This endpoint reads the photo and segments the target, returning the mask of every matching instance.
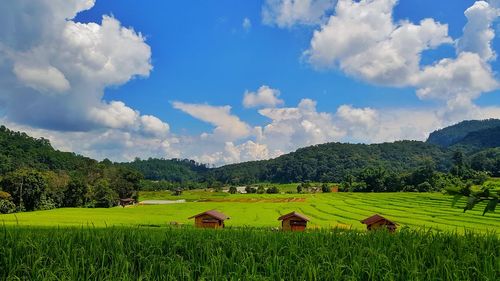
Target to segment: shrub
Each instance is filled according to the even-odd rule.
[[[276,186],[271,186],[273,187],[269,187],[266,191],[266,193],[271,194],[278,194],[280,191],[278,187]]]
[[[16,210],[16,206],[11,200],[1,199],[0,200],[0,212],[1,214],[5,214],[14,213]]]
[[[257,194],[264,194],[265,192],[265,188],[263,186],[259,186],[257,190]]]
[[[229,193],[232,194],[236,194],[237,192],[237,188],[235,186],[231,186],[229,189]]]

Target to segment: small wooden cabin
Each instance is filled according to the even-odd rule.
[[[136,200],[132,198],[123,198],[122,200],[121,198],[119,204],[123,207],[127,206],[128,205],[132,205],[136,203]]]
[[[391,221],[377,214],[374,215],[360,222],[367,225],[367,230],[371,231],[372,230],[383,229],[385,228],[391,232],[395,231],[397,227],[397,223]]]
[[[306,229],[307,223],[310,220],[305,216],[296,212],[292,212],[287,214],[286,214],[279,217],[280,218],[277,219],[282,221],[282,230],[287,231],[303,231]]]
[[[195,227],[202,228],[213,228],[215,229],[220,228],[224,228],[224,221],[229,218],[228,216],[215,210],[210,210],[196,215],[189,218],[190,219],[194,218],[195,220]]]

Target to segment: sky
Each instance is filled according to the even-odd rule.
[[[273,158],[301,147],[329,142],[376,143],[406,139],[425,140],[430,132],[463,120],[500,118],[499,62],[496,55],[500,45],[500,0],[481,1],[429,0],[249,0],[241,1],[219,0],[148,1],[128,0],[10,0],[0,2],[0,122],[10,128],[49,139],[55,148],[99,159],[109,158],[114,161],[129,161],[135,158],[187,158],[215,166],[238,162]]]

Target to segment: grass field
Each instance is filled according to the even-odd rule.
[[[107,226],[135,226],[142,225],[165,226],[174,221],[183,224],[192,224],[188,217],[208,209],[217,209],[232,217],[225,225],[231,227],[251,226],[256,227],[279,227],[278,216],[294,210],[300,212],[311,218],[310,228],[327,228],[336,227],[358,229],[365,229],[360,220],[377,213],[395,221],[402,227],[408,227],[413,229],[430,228],[440,231],[457,231],[463,233],[466,229],[478,232],[493,232],[500,233],[500,213],[490,213],[482,217],[482,205],[473,210],[463,213],[462,208],[464,201],[458,203],[455,207],[451,207],[452,197],[436,193],[361,193],[295,194],[258,195],[217,193],[202,191],[191,191],[179,196],[172,196],[167,192],[141,192],[141,199],[187,199],[189,202],[178,204],[146,206],[137,206],[126,208],[119,207],[107,209],[68,208],[4,215],[0,215],[0,222],[6,225],[57,226],[74,226],[89,225],[98,227]]]
[[[368,280],[447,280],[484,280],[495,281],[500,277],[500,242],[497,235],[456,234],[403,230],[395,234],[384,232],[365,233],[354,231],[320,231],[301,233],[289,233],[266,231],[259,229],[205,230],[190,228],[70,228],[66,229],[48,228],[0,227],[0,280]]]

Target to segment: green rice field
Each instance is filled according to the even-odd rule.
[[[95,227],[116,226],[166,226],[174,222],[187,225],[194,223],[187,218],[208,209],[218,209],[232,218],[226,222],[226,227],[279,227],[277,217],[291,211],[297,211],[311,218],[308,228],[345,228],[363,230],[364,226],[358,221],[376,213],[385,216],[399,224],[403,228],[461,232],[468,230],[485,233],[500,233],[500,212],[489,213],[482,217],[482,205],[477,206],[474,210],[463,213],[461,208],[466,201],[459,201],[456,206],[452,207],[452,197],[438,193],[356,193],[280,194],[273,195],[265,194],[238,194],[218,193],[203,191],[189,191],[180,196],[174,196],[166,192],[141,192],[141,200],[161,199],[170,200],[186,199],[186,203],[159,205],[132,206],[126,208],[118,207],[106,209],[67,208],[5,215],[0,215],[0,224],[27,226],[91,226]]]
[[[368,233],[355,231],[325,230],[301,233],[272,232],[254,228],[244,229],[207,230],[190,228],[121,228],[117,227],[99,228],[35,228],[2,226],[0,230],[0,280],[367,280],[440,280],[444,281],[469,280],[499,280],[500,274],[499,254],[500,244],[497,235],[424,232],[405,229],[393,234],[383,231]]]

